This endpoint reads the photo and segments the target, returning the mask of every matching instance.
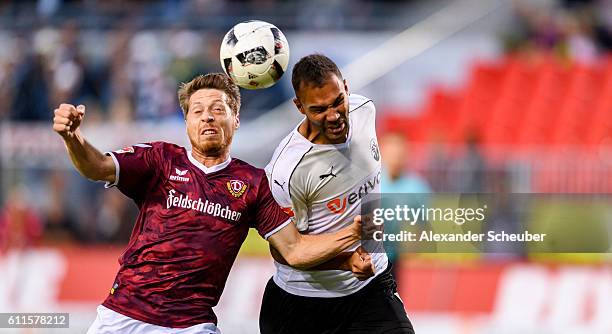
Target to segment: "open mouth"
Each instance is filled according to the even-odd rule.
[[[332,134],[336,135],[341,134],[344,130],[346,126],[345,122],[343,122],[334,126],[329,126],[328,129]]]
[[[201,134],[206,135],[214,135],[218,134],[218,132],[217,130],[212,128],[207,128],[209,129],[204,129],[201,133]]]

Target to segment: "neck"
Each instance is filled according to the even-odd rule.
[[[198,150],[197,148],[193,147],[192,154],[193,158],[207,167],[211,167],[222,163],[226,161],[229,157],[229,151],[225,150],[222,152],[213,155],[204,153]]]
[[[307,119],[306,121],[302,122],[298,128],[298,132],[308,140],[311,142],[316,143],[317,137],[319,137],[320,133],[319,131],[315,131],[310,125],[310,124]]]

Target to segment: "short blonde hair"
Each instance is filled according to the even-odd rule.
[[[201,89],[217,89],[226,93],[229,99],[228,103],[235,115],[239,113],[241,102],[240,92],[237,85],[232,81],[230,77],[223,73],[212,73],[204,75],[198,75],[189,82],[181,84],[178,91],[178,99],[185,118],[189,110],[189,100],[193,93]]]

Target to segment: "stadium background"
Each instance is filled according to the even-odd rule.
[[[60,138],[50,130],[52,109],[63,100],[88,105],[84,133],[101,150],[117,149],[137,142],[163,139],[183,144],[187,143],[175,93],[177,84],[201,72],[219,71],[218,48],[222,35],[234,24],[245,19],[263,19],[283,29],[291,46],[291,66],[300,57],[313,52],[324,52],[340,64],[352,90],[372,98],[377,106],[379,136],[401,132],[408,144],[402,154],[405,174],[427,184],[434,194],[448,192],[484,192],[608,194],[612,189],[612,60],[608,54],[612,41],[612,4],[608,1],[352,1],[346,0],[324,1],[76,1],[0,1],[0,312],[71,312],[71,330],[0,330],[9,333],[83,333],[95,316],[95,309],[108,291],[117,268],[117,258],[128,240],[136,207],[116,191],[84,180],[69,166]],[[510,254],[406,254],[398,260],[399,291],[418,333],[612,333],[612,275],[610,254],[532,254],[526,249]],[[292,95],[288,74],[273,89],[243,92],[242,126],[235,140],[232,154],[263,168],[279,140],[300,117],[287,101]],[[273,269],[264,243],[252,234],[244,246],[216,310],[223,333],[257,333],[257,319],[262,290]],[[548,209],[575,221],[578,234],[589,205],[563,202],[550,205]],[[597,213],[609,224],[612,217],[608,200]]]

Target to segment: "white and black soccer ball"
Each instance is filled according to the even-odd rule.
[[[262,21],[247,21],[236,24],[223,38],[220,50],[220,57],[222,68],[234,81],[238,86],[248,89],[260,89],[267,88],[273,85],[279,80],[286,70],[289,62],[289,45],[283,33],[275,25]]]

